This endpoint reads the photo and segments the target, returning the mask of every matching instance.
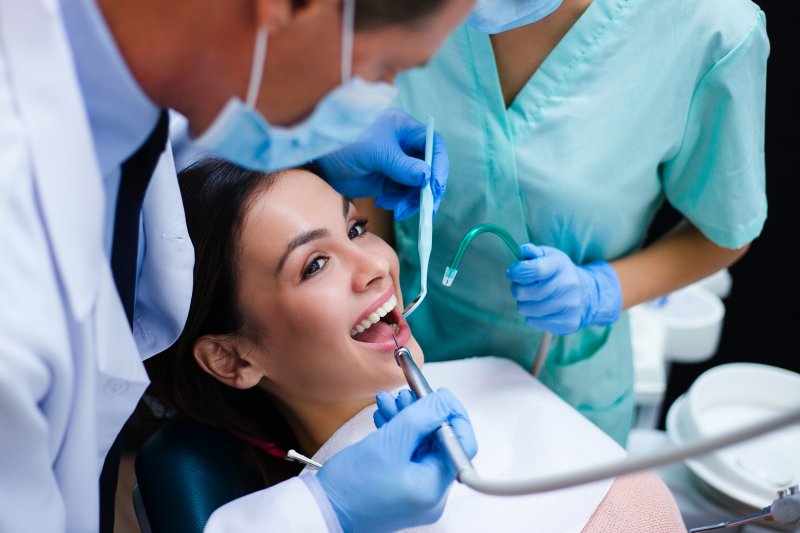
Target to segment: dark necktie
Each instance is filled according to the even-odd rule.
[[[128,321],[132,326],[135,294],[140,214],[146,190],[159,159],[165,148],[168,134],[168,115],[166,111],[162,111],[157,124],[143,145],[122,164],[120,182],[116,206],[113,243],[111,257],[111,265],[116,286],[127,315]]]
[[[111,259],[111,265],[115,283],[130,325],[132,326],[135,295],[139,232],[141,208],[147,188],[158,161],[166,146],[168,131],[168,115],[166,111],[162,111],[157,124],[143,145],[122,164],[119,189],[117,198]],[[121,450],[121,440],[118,434],[106,457],[100,477],[100,532],[105,533],[113,533],[114,526],[115,497]]]

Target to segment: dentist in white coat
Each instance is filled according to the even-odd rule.
[[[199,145],[235,162],[267,170],[301,163],[349,145],[319,162],[328,172],[353,178],[337,185],[352,195],[381,195],[382,205],[406,216],[414,211],[418,186],[432,178],[444,189],[446,155],[438,145],[439,175],[413,156],[422,152],[425,128],[399,112],[383,114],[359,142],[352,144],[394,95],[388,83],[397,71],[425,62],[470,8],[471,0],[406,0],[383,14],[386,3],[361,0],[343,3],[332,0],[204,0],[201,7],[190,0],[0,0],[0,405],[0,532],[96,531],[100,528],[98,479],[110,446],[149,382],[140,361],[168,347],[182,329],[191,293],[193,249],[187,236],[170,146],[164,145],[141,208],[133,211],[140,230],[133,251],[135,301],[126,302],[111,266],[118,221],[129,204],[118,200],[125,162],[151,134],[168,107],[184,114]],[[445,467],[437,478],[421,478],[421,487],[431,490],[428,504],[407,497],[412,488],[392,485],[351,487],[332,474],[324,487],[296,479],[259,493],[259,527],[283,531],[357,528],[392,508],[402,515],[385,527],[407,526],[434,520],[452,477]],[[409,460],[412,450],[381,449],[367,442],[338,461],[340,473],[362,456],[361,468],[393,468],[399,477],[417,466]],[[424,436],[459,407],[432,400],[395,426]],[[216,522],[225,529],[224,512]]]

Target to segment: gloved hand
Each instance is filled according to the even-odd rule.
[[[517,312],[522,315],[529,326],[558,335],[570,334],[588,325],[609,325],[619,317],[622,305],[622,294],[619,280],[613,268],[605,261],[594,262],[583,266],[576,266],[567,255],[555,248],[525,244],[520,248],[526,259],[512,264],[506,271],[506,277],[512,281],[511,292],[517,302]]]
[[[437,210],[445,192],[449,168],[449,162],[443,138],[439,133],[434,133],[433,160],[431,169],[424,161],[426,126],[399,109],[389,109],[355,142],[338,151],[323,157],[316,161],[328,183],[341,193],[351,198],[376,197],[376,205],[387,210],[393,210],[395,219],[402,220],[411,216],[419,210],[420,188],[433,179],[434,214]]]
[[[380,428],[393,418],[401,411],[416,401],[415,393],[408,389],[403,389],[398,394],[396,398],[386,391],[380,392],[376,397],[377,410],[372,414],[376,427]],[[449,420],[449,421],[460,441],[464,450],[471,459],[477,452],[477,443],[468,418],[456,417]],[[430,453],[439,453],[438,445],[434,435],[430,434],[423,439],[415,452],[421,456]]]
[[[392,420],[361,441],[343,450],[328,460],[317,475],[317,479],[328,497],[344,530],[377,532],[390,531],[431,523],[439,519],[444,509],[447,493],[456,475],[443,454],[437,452],[421,453],[418,449],[422,442],[445,421],[460,422],[453,427],[462,442],[475,441],[466,413],[458,400],[446,389],[440,389],[404,409]]]

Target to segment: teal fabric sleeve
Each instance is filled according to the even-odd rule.
[[[759,12],[755,24],[736,47],[725,54],[702,78],[696,89],[688,114],[682,145],[675,157],[664,165],[662,176],[664,190],[669,201],[706,236],[720,246],[735,249],[742,247],[758,236],[766,219],[767,207],[765,187],[764,137],[766,65],[769,48],[763,12]]]

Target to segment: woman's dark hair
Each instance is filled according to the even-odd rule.
[[[285,450],[296,446],[292,432],[267,393],[258,387],[242,390],[225,385],[201,369],[193,355],[194,341],[204,335],[223,335],[238,333],[245,323],[237,302],[237,272],[238,244],[246,212],[253,201],[273,184],[279,174],[254,172],[218,159],[202,159],[178,174],[189,234],[195,249],[194,281],[192,299],[184,330],[178,339],[170,348],[145,362],[151,381],[150,393],[168,406],[178,410],[196,421],[220,428],[234,434],[241,433],[273,442]],[[257,466],[266,485],[276,483],[297,473],[298,469],[282,460],[276,459],[241,443],[245,455]]]

